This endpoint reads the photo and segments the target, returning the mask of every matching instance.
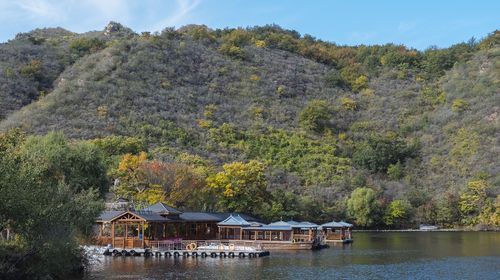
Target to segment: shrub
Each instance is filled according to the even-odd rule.
[[[337,69],[332,69],[326,74],[325,79],[326,85],[330,87],[341,87],[345,86],[346,82],[342,77],[340,73]]]
[[[72,41],[70,44],[70,49],[71,53],[78,57],[80,57],[89,54],[89,53],[93,53],[102,49],[106,46],[104,41],[97,38],[92,38],[82,37]]]
[[[459,98],[456,98],[452,103],[452,107],[451,105],[452,111],[457,112],[462,112],[468,109],[469,105],[469,103],[463,99]]]
[[[322,100],[314,100],[309,102],[307,106],[300,112],[299,117],[299,124],[302,128],[306,130],[311,131],[318,133],[323,131],[328,125],[330,118],[330,110],[329,105],[326,101]]]
[[[360,76],[354,80],[354,81],[351,85],[353,91],[355,92],[359,92],[363,90],[364,89],[368,88],[368,78],[364,75],[362,75]]]
[[[345,110],[355,111],[357,108],[357,102],[354,100],[350,98],[344,97],[345,98],[341,98],[341,102],[342,106]]]

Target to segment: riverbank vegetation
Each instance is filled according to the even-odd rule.
[[[68,271],[81,266],[77,242],[89,234],[88,226],[102,208],[105,193],[128,199],[137,207],[161,201],[184,210],[236,211],[258,216],[267,221],[282,219],[308,220],[319,223],[335,219],[352,221],[360,228],[411,228],[423,223],[445,227],[496,228],[500,226],[499,128],[500,34],[497,30],[478,42],[474,39],[442,49],[434,47],[421,51],[399,45],[345,46],[323,41],[275,26],[212,30],[204,26],[186,26],[177,30],[168,28],[160,33],[137,34],[117,23],[110,23],[103,32],[77,34],[59,29],[42,29],[18,35],[15,39],[0,45],[0,168],[0,230],[3,234],[0,249],[0,267],[8,273],[25,272],[63,277],[53,271]],[[11,263],[31,266],[28,271]],[[6,240],[6,229],[14,234]]]

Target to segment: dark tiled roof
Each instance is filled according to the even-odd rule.
[[[178,215],[182,213],[182,212],[176,209],[161,202],[159,202],[157,203],[152,205],[144,209],[150,211],[162,214],[171,215]]]
[[[203,222],[221,222],[231,216],[238,216],[251,223],[254,222],[258,222],[258,219],[248,215],[237,213],[204,212],[185,212],[183,213],[169,206],[162,203],[158,203],[148,207],[143,210],[129,211],[143,218],[148,221],[183,221],[194,222],[198,221]],[[97,220],[98,221],[103,222],[110,221],[122,214],[126,213],[126,211],[103,211]],[[178,218],[176,216],[170,217],[164,217],[160,215],[168,215],[170,214],[179,215]]]
[[[185,212],[181,214],[180,213],[179,217],[181,220],[190,221],[206,221],[219,222],[223,220],[219,216],[212,213],[198,212]]]
[[[101,221],[106,222],[110,221],[114,218],[126,212],[127,211],[103,211],[99,216],[97,219],[97,221]]]
[[[167,221],[171,220],[167,218],[162,216],[159,214],[151,211],[145,210],[139,210],[141,211],[137,211],[131,212],[141,217],[147,221],[156,222]]]

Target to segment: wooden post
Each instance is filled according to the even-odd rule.
[[[112,242],[112,246],[114,249],[115,245],[115,224],[116,223],[112,222],[111,232]]]
[[[142,236],[142,248],[144,248],[144,242],[145,238],[144,233],[144,222],[141,222]]]
[[[240,236],[239,240],[242,240],[243,232],[243,228],[240,228]]]
[[[270,237],[269,235],[269,240],[272,241],[272,231],[269,231]]]

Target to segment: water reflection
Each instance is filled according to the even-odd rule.
[[[293,279],[321,279],[344,278],[361,279],[374,278],[383,279],[387,278],[398,279],[402,278],[423,279],[500,279],[500,233],[486,232],[477,233],[439,232],[417,233],[406,232],[402,233],[358,233],[353,244],[337,245],[318,251],[294,251],[272,252],[271,256],[257,259],[184,258],[101,257],[86,279]]]

